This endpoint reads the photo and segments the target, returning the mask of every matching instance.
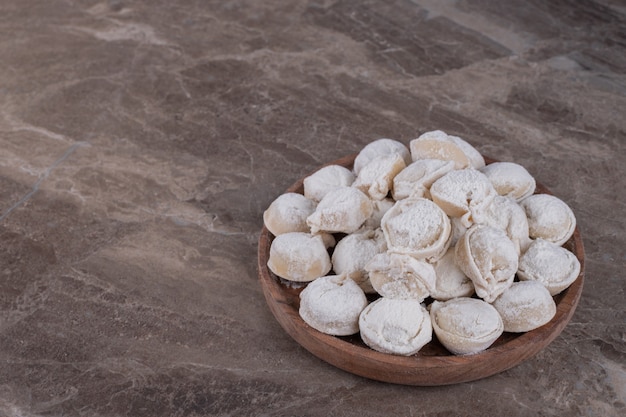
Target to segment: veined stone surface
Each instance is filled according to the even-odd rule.
[[[622,416],[626,413],[625,194],[626,184],[626,6],[617,0],[493,1],[481,0],[305,1],[149,1],[3,0],[0,4],[0,416],[179,416],[248,415],[369,416],[392,415]],[[574,209],[586,248],[586,283],[578,309],[563,333],[545,350],[509,371],[471,383],[425,389],[372,382],[336,369],[305,351],[280,328],[267,307],[256,274],[256,247],[264,209],[291,184],[324,163],[355,152],[374,139],[386,137],[406,142],[436,128],[466,139],[485,155],[520,164]]]

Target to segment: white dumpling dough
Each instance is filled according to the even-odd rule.
[[[496,196],[486,212],[485,220],[485,224],[503,230],[515,245],[518,255],[524,252],[532,241],[529,236],[529,229],[528,222],[525,211],[513,198],[501,196]]]
[[[379,253],[386,251],[386,242],[380,229],[374,230],[363,230],[346,236],[337,243],[332,256],[333,271],[337,274],[342,274],[347,276],[357,283],[366,293],[374,293],[375,291],[370,282],[370,276],[365,267],[370,260]]]
[[[555,295],[561,292],[570,286],[577,278],[580,273],[581,265],[577,257],[570,251],[558,245],[543,239],[537,239],[530,244],[527,251],[520,257],[518,273],[520,280],[532,280],[540,282],[547,288],[551,295]]]
[[[528,220],[530,237],[535,238],[541,238],[552,242],[558,245],[562,245],[573,235],[576,225],[576,219],[571,209],[565,202],[554,196],[547,194],[534,194],[522,200],[520,204],[525,210]]]
[[[373,210],[372,215],[364,222],[363,228],[374,229],[380,228],[382,218],[387,211],[392,208],[395,203],[394,199],[388,198],[380,200],[372,200]]]
[[[464,224],[460,217],[450,217],[451,229],[451,237],[450,246],[456,246],[458,240],[462,237],[469,227]]]
[[[459,217],[464,225],[468,227],[476,223],[482,223],[485,218],[485,212],[488,208],[497,194],[491,183],[487,177],[479,171],[474,169],[464,169],[449,172],[434,182],[429,190],[433,201],[443,209],[445,213],[452,217]]]
[[[468,297],[474,294],[474,286],[472,282],[463,272],[456,263],[455,258],[455,248],[450,246],[445,255],[434,264],[434,269],[436,277],[435,284],[430,294],[432,298],[440,301],[444,301],[458,297]]]
[[[311,229],[311,233],[317,233],[321,231],[332,233],[340,232],[345,233],[351,233],[359,229],[367,219],[371,216],[373,209],[371,200],[362,192],[356,188],[352,187],[341,187],[327,193],[324,197],[318,204],[315,210],[306,220]]]
[[[329,165],[320,169],[303,180],[304,196],[318,203],[328,192],[338,188],[352,185],[355,179],[355,176],[353,172],[347,168],[339,165]]]
[[[446,161],[435,159],[421,159],[413,162],[396,175],[393,180],[392,196],[397,201],[405,198],[416,197],[426,197],[432,183],[448,172],[454,169],[454,163],[451,161]]]
[[[265,226],[273,235],[277,236],[284,233],[293,232],[309,232],[310,229],[306,222],[307,217],[313,213],[316,206],[315,202],[298,193],[285,193],[276,198],[263,213],[263,218]]]
[[[413,299],[421,302],[430,295],[431,290],[434,288],[436,278],[435,271],[432,265],[423,261],[420,261],[408,255],[397,254],[385,252],[374,256],[366,266],[373,289],[382,296],[387,298],[402,299]]]
[[[473,225],[464,235],[455,246],[455,260],[460,269],[472,280],[477,296],[490,303],[507,288],[512,284],[518,267],[518,256],[515,246],[502,230],[484,225]]]
[[[492,304],[499,313],[502,319],[505,332],[525,332],[533,330],[549,322],[556,315],[556,305],[549,291],[540,283],[536,281],[522,281],[520,282],[515,282],[496,299]]]
[[[451,227],[449,218],[436,204],[429,200],[421,198],[399,200],[385,215],[380,223],[386,239],[388,250],[392,252],[410,255],[418,259],[436,260],[443,255],[449,246]]]
[[[291,281],[302,282],[308,282],[325,275],[331,270],[331,261],[322,236],[299,232],[292,232],[279,235],[272,242],[270,248],[270,254],[267,264],[269,269],[275,274],[280,277]]]
[[[344,275],[328,275],[317,279],[310,283],[300,294],[300,301],[299,314],[306,323],[317,330],[324,333],[337,336],[345,336],[354,334],[359,331],[359,316],[368,303],[366,296],[359,286],[349,278]]]
[[[463,355],[479,353],[492,345],[503,332],[504,328],[502,320],[496,309],[488,303],[480,299],[461,297],[442,302],[434,301],[430,306],[431,320],[435,334],[444,347],[454,354]]]
[[[390,154],[376,157],[370,160],[366,165],[362,167],[357,177],[352,186],[357,188],[366,194],[373,200],[382,200],[387,196],[392,187],[394,177],[407,166],[400,154]]]
[[[416,353],[432,339],[432,327],[430,318],[426,309],[417,300],[397,299],[392,299],[381,297],[367,306],[362,312],[359,319],[359,324],[362,340],[371,348],[380,352],[408,356]]]
[[[454,142],[464,153],[470,161],[469,167],[476,169],[481,169],[485,166],[485,162],[484,158],[481,153],[468,142],[460,137],[449,135],[448,138]]]
[[[369,143],[359,152],[355,158],[353,166],[353,170],[357,176],[363,167],[369,163],[374,158],[385,155],[398,154],[402,157],[406,165],[411,164],[411,155],[408,148],[403,143],[396,140],[386,138],[382,138],[373,141]]]
[[[536,187],[536,182],[532,175],[521,165],[511,162],[493,162],[480,170],[487,176],[493,185],[499,195],[510,197],[517,201],[533,194]]]
[[[473,146],[464,140],[458,137],[449,135],[440,130],[427,132],[412,140],[409,145],[411,156],[413,161],[421,159],[437,159],[449,161],[453,161],[456,169],[472,168],[479,169],[485,166],[484,158]]]

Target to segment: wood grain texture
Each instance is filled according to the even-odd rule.
[[[264,227],[261,232],[258,245],[258,275],[268,305],[273,315],[287,333],[297,342],[317,357],[345,371],[378,381],[407,385],[432,386],[453,384],[481,379],[498,373],[515,366],[534,355],[551,343],[563,330],[573,315],[581,295],[584,281],[584,249],[580,231],[577,227],[573,236],[564,246],[575,254],[581,263],[581,272],[575,282],[566,290],[554,297],[557,307],[556,314],[550,322],[539,328],[529,332],[517,334],[505,332],[488,350],[473,355],[455,356],[442,347],[435,338],[416,354],[408,357],[386,354],[372,350],[363,343],[358,335],[347,337],[336,337],[319,332],[305,323],[299,315],[299,293],[305,286],[298,287],[284,282],[266,267],[273,235]],[[356,153],[329,163],[351,168]],[[303,177],[285,191],[303,193]],[[538,183],[536,193],[551,193],[546,187]],[[486,163],[492,163],[496,160],[486,157]]]

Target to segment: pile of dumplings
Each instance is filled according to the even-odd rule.
[[[579,275],[581,266],[576,256],[562,245],[574,234],[576,218],[566,203],[551,194],[535,194],[536,182],[523,166],[510,162],[497,162],[487,165],[479,152],[465,140],[437,130],[423,134],[406,145],[393,139],[378,139],[365,146],[357,155],[351,170],[338,164],[325,166],[303,180],[303,194],[285,193],[274,200],[264,213],[264,225],[274,235],[267,265],[274,274],[286,281],[301,286],[299,314],[307,324],[318,331],[337,336],[359,334],[364,343],[376,351],[399,355],[414,355],[435,337],[450,352],[457,355],[475,354],[488,348],[504,332],[526,332],[547,324],[556,314],[555,295],[569,287]]]

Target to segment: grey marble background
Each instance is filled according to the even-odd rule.
[[[5,416],[446,416],[620,416],[626,414],[625,202],[626,170],[626,4],[616,0],[495,1],[481,0],[305,1],[190,1],[4,0],[0,2],[0,415]],[[256,274],[256,247],[264,209],[293,182],[324,163],[357,151],[369,141],[385,136],[407,142],[433,128],[461,136],[486,155],[521,164],[575,210],[586,248],[586,284],[578,309],[563,333],[538,355],[508,371],[480,381],[444,387],[409,387],[374,382],[343,372],[312,356],[283,332],[266,306]]]

